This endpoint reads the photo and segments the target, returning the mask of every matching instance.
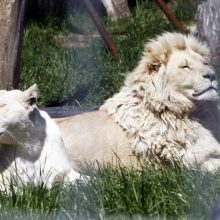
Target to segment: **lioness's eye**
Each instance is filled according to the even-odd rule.
[[[207,62],[203,62],[203,64],[208,66],[210,64]]]

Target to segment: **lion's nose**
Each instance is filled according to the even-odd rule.
[[[216,80],[216,75],[213,73],[206,73],[208,74],[204,74],[203,77],[209,79],[212,83],[212,81]]]

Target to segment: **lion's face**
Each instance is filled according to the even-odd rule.
[[[152,81],[155,88],[149,88],[149,90],[155,90],[151,98],[151,102],[155,102],[152,106],[159,105],[163,102],[165,106],[169,105],[178,109],[177,103],[182,104],[182,107],[187,106],[188,111],[196,101],[218,101],[218,85],[216,76],[213,68],[209,63],[210,52],[207,46],[192,36],[188,36],[176,33],[166,33],[153,40],[146,44],[145,53],[140,63],[138,71],[142,68],[146,70],[148,74],[148,83]],[[144,64],[147,63],[147,66]]]
[[[11,144],[21,137],[19,137],[25,129],[29,123],[31,123],[30,119],[30,115],[34,108],[34,104],[37,97],[37,86],[35,85],[24,91],[23,92],[19,90],[5,91],[0,91],[0,143],[5,144]]]
[[[172,52],[166,66],[166,72],[168,83],[175,91],[182,94],[191,100],[196,101],[214,101],[218,100],[218,85],[216,76],[213,67],[209,64],[207,60],[198,53],[191,50],[177,50]]]

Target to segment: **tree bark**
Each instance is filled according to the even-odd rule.
[[[18,88],[19,84],[20,74],[20,67],[21,51],[23,34],[24,22],[24,18],[25,6],[26,0],[0,0],[0,6],[1,4],[0,11],[0,89],[5,89]]]
[[[207,0],[209,1],[203,3],[198,6],[197,15],[196,13],[197,26],[198,36],[201,40],[206,42],[207,43],[211,50],[211,61],[213,65],[220,66],[220,1],[218,0]]]

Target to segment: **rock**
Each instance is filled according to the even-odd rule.
[[[210,48],[211,50],[211,63],[216,66],[220,66],[220,1],[218,0],[209,0],[207,1],[202,3],[198,6],[197,15],[196,13],[197,33],[198,37],[203,41],[205,41]]]
[[[108,15],[111,19],[112,21],[116,21],[120,19],[121,18],[126,17],[130,15],[130,11],[129,9],[127,0],[101,0],[101,1],[105,7]]]

